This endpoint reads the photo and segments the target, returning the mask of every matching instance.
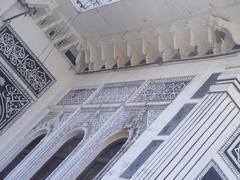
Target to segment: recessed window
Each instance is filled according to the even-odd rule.
[[[55,33],[55,31],[53,30],[49,32],[49,35],[52,37]]]
[[[45,179],[61,164],[68,156],[77,146],[82,140],[84,135],[85,134],[81,133],[73,137],[63,144],[52,156],[35,174],[31,179],[32,180],[41,180]]]
[[[45,136],[47,134],[42,134],[37,137],[31,142],[16,156],[2,171],[1,173],[0,171],[0,179],[4,179],[18,164],[20,164],[21,161],[29,154],[30,154],[30,152],[34,150],[34,149],[40,142]]]
[[[80,12],[84,12],[90,10],[100,7],[116,2],[121,1],[119,0],[71,0],[73,4]]]
[[[71,47],[65,52],[65,56],[67,57],[72,64],[72,65],[76,65],[76,59],[78,55],[79,52],[78,51],[76,47],[77,46],[73,46]]]
[[[76,180],[93,180],[103,169],[110,161],[119,151],[127,140],[127,138],[122,138],[120,139],[115,141],[105,148],[90,164],[77,178]],[[96,179],[98,179],[97,177]]]

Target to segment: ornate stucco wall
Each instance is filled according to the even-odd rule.
[[[30,179],[65,142],[80,132],[84,134],[83,139],[68,157],[51,174],[47,179],[75,179],[103,149],[116,140],[125,137],[127,141],[120,150],[96,178],[108,180],[115,179],[201,179],[205,176],[210,177],[211,173],[224,179],[240,179],[239,116],[239,92],[240,56],[238,51],[234,53],[191,60],[169,62],[161,64],[83,74],[77,75],[65,58],[34,22],[31,17],[20,17],[10,22],[10,26],[16,33],[15,37],[21,38],[21,42],[13,38],[7,38],[9,44],[13,41],[22,44],[24,51],[10,51],[11,47],[4,40],[4,27],[0,33],[0,52],[4,54],[0,59],[0,89],[2,94],[8,102],[1,101],[0,106],[0,120],[8,120],[1,112],[5,112],[1,107],[8,107],[6,103],[17,103],[18,109],[6,115],[12,123],[0,135],[0,171],[4,169],[18,154],[24,147],[41,134],[47,134],[32,152],[8,175],[5,179]],[[10,55],[19,55],[17,61],[21,61],[27,53],[26,49],[31,51],[30,56],[37,58],[34,62],[40,63],[47,74],[54,81],[43,93],[33,92],[35,81],[28,83],[17,72],[21,68],[9,64]],[[5,12],[3,17],[8,17],[20,11],[17,6],[13,6]],[[31,68],[36,66],[31,64],[25,64],[24,72],[31,73],[31,69],[26,69],[27,65]],[[9,94],[6,84],[11,85],[15,93]],[[6,98],[7,91],[10,98]]]

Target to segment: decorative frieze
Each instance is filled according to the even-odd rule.
[[[112,166],[128,149],[138,138],[159,116],[163,110],[162,106],[150,105],[138,105],[138,103],[133,103],[128,107],[127,100],[140,89],[145,89],[143,82],[145,81],[135,81],[133,82],[129,82],[105,84],[97,93],[93,92],[97,89],[86,89],[72,90],[59,101],[57,105],[72,105],[83,104],[80,108],[73,113],[71,112],[65,112],[60,115],[54,115],[54,118],[48,119],[49,123],[46,125],[50,131],[55,131],[51,135],[46,138],[45,143],[42,144],[43,147],[36,153],[35,157],[29,157],[29,161],[28,166],[34,167],[34,165],[43,163],[41,157],[45,156],[60,141],[66,136],[77,130],[83,130],[85,134],[83,140],[69,156],[66,161],[57,168],[49,177],[49,179],[57,177],[66,178],[72,177],[75,178],[75,174],[86,165],[99,147],[104,142],[118,132],[123,131],[129,132],[129,136],[127,141],[121,149],[101,172],[97,177],[102,177]],[[168,92],[173,93],[170,99],[173,100],[184,87],[189,83],[191,78],[187,78],[183,78],[167,79],[166,83],[173,83],[174,85],[167,84]],[[10,177],[17,177],[28,178],[30,174],[26,171],[22,172],[16,172]],[[154,93],[157,94],[160,88],[153,88]],[[146,96],[145,93],[139,94],[139,96]],[[165,83],[165,81],[161,79],[161,83]],[[52,117],[50,113],[48,117]],[[175,85],[177,81],[179,84]],[[155,100],[161,100],[161,98]]]
[[[85,101],[86,101],[89,96],[97,89],[93,88],[91,89],[82,89],[72,90],[65,95],[57,104],[58,105],[77,105],[81,104]]]
[[[6,24],[0,28],[0,53],[1,57],[5,60],[18,75],[26,84],[37,97],[41,96],[55,81],[55,79],[28,47],[18,35],[12,28],[10,25]]]
[[[146,128],[150,126],[153,121],[159,116],[162,111],[163,110],[154,110],[142,108],[135,110],[130,110],[124,109],[124,110],[119,112],[119,114],[115,116],[113,124],[111,129],[113,129],[117,128],[118,130],[124,128],[125,128],[129,129],[130,133],[132,133],[134,134],[132,138],[135,140],[137,139]]]
[[[103,88],[90,102],[90,104],[104,104],[117,103],[121,103],[126,101],[140,86],[143,81],[136,81],[132,82],[116,83],[106,84]]]
[[[11,124],[23,114],[27,108],[29,108],[33,101],[31,97],[27,93],[17,82],[8,71],[4,68],[2,64],[0,64],[0,133],[2,133],[7,129],[5,128]]]
[[[106,121],[114,114],[114,111],[77,111],[69,121],[68,127],[66,127],[62,133],[63,134],[65,134],[75,129],[79,128],[79,129],[83,128],[87,130],[87,132],[86,132],[88,137],[93,135],[93,134],[97,132],[97,130],[101,128]]]
[[[233,134],[227,141],[220,150],[219,152],[221,156],[227,164],[237,177],[239,180],[240,178],[240,125],[235,132]]]
[[[147,82],[146,86],[141,89],[131,100],[131,102],[155,102],[170,101],[174,100],[181,91],[188,85],[192,78],[193,77],[180,77],[178,78],[171,79],[167,79],[151,80],[148,84]]]

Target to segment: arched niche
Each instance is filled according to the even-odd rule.
[[[46,179],[61,163],[65,160],[68,156],[77,146],[83,139],[85,134],[83,130],[76,130],[63,137],[63,143],[61,144],[60,145],[58,149],[49,159],[33,176],[31,179],[32,180]]]
[[[36,148],[36,147],[46,135],[47,134],[47,130],[42,130],[36,133],[35,134],[32,139],[17,155],[0,173],[0,179],[4,179],[19,163],[32,151]]]
[[[129,134],[127,130],[123,130],[106,139],[102,144],[96,153],[97,155],[95,158],[84,170],[76,179],[77,180],[91,180],[95,178],[114,157],[119,151],[121,149],[128,139]]]

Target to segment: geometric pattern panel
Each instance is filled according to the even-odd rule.
[[[88,136],[96,133],[98,130],[100,128],[107,122],[109,118],[111,118],[114,113],[114,111],[80,111],[82,110],[78,111],[71,117],[70,118],[70,123],[65,129],[65,130],[61,132],[64,133],[68,132],[73,129],[81,127],[86,127],[88,130]]]
[[[180,78],[171,79],[167,79],[151,80],[145,87],[141,89],[131,101],[132,102],[155,102],[170,101],[174,100],[181,91],[188,85],[192,78],[193,77],[178,77]]]
[[[226,163],[237,177],[239,180],[240,178],[240,126],[239,126],[232,136],[231,136],[220,150],[219,153]]]
[[[226,176],[216,163],[216,162],[212,160],[203,170],[198,176],[196,179],[197,180],[227,180],[228,178]]]
[[[91,89],[82,89],[72,90],[65,95],[57,104],[58,105],[77,105],[81,104],[85,101],[86,101],[89,96],[97,89],[93,88]]]
[[[143,81],[133,81],[135,82],[130,82],[116,83],[108,84],[104,85],[103,89],[90,101],[90,104],[98,104],[107,103],[105,104],[112,103],[121,103],[126,101],[140,86]]]
[[[0,133],[1,133],[7,129],[5,127],[10,125],[11,124],[23,114],[27,108],[31,105],[33,101],[32,99],[23,89],[3,66],[4,65],[0,64]]]
[[[32,52],[23,41],[16,33],[11,27],[10,25],[5,25],[0,28],[0,54],[1,56],[11,67],[31,90],[35,96],[39,97],[41,95],[55,82],[55,79],[39,60]]]
[[[199,102],[198,106],[196,110],[193,109],[182,121],[183,124],[178,124],[178,132],[173,132],[172,136],[168,137],[165,144],[164,142],[164,148],[158,150],[155,156],[151,158],[151,163],[145,164],[142,166],[143,171],[139,171],[134,177],[134,179],[184,179],[183,177],[189,177],[185,179],[191,179],[188,175],[191,171],[190,171],[199,161],[199,159],[206,155],[207,152],[216,141],[220,139],[223,131],[232,120],[234,118],[238,115],[238,111],[235,105],[227,95],[228,94],[220,94],[216,93],[214,94],[210,94],[204,98],[204,101]],[[216,101],[212,101],[213,98]],[[214,110],[213,112],[210,110]],[[227,115],[231,114],[231,116]]]

